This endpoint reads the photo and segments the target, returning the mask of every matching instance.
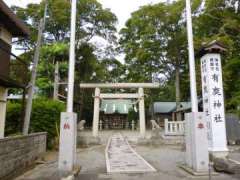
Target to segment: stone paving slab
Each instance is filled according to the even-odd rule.
[[[105,151],[106,159],[107,172],[110,173],[120,173],[122,172],[127,173],[148,172],[155,172],[156,170],[145,160],[135,151],[132,148],[129,144],[127,140],[119,133],[117,133],[112,136],[109,140],[108,144]]]
[[[240,152],[231,152],[233,153],[229,153],[229,158],[236,161],[240,162]]]

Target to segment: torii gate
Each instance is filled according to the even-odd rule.
[[[139,113],[140,129],[140,133],[141,137],[145,137],[146,126],[145,123],[145,115],[144,94],[144,88],[159,88],[160,85],[157,83],[96,83],[88,83],[86,84],[84,83],[79,85],[81,89],[85,89],[90,88],[95,89],[94,104],[93,126],[92,131],[93,129],[93,136],[96,137],[98,136],[99,118],[100,103],[100,99],[138,99],[139,101]],[[116,93],[118,94],[106,93],[108,94],[102,93],[101,95],[101,88],[121,89],[122,88],[134,88],[138,89],[138,93]]]

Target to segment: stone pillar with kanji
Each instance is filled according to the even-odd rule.
[[[201,56],[201,67],[202,87],[203,105],[203,109],[205,114],[207,125],[207,133],[209,152],[213,155],[219,157],[225,157],[228,153],[226,134],[225,115],[224,100],[223,83],[222,76],[221,53],[227,50],[217,41],[213,41],[202,48],[200,52]]]

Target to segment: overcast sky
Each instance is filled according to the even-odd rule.
[[[168,1],[166,0],[98,0],[102,5],[103,3],[103,7],[108,8],[110,8],[113,13],[115,13],[118,18],[119,22],[118,29],[122,28],[124,25],[127,19],[130,17],[131,13],[135,11],[141,6],[152,3],[156,3],[164,1]],[[25,6],[29,3],[38,3],[42,0],[4,0],[9,6],[13,5],[22,6],[24,7]]]
[[[108,8],[117,16],[119,24],[118,25],[118,30],[119,30],[124,27],[125,23],[130,17],[132,12],[133,12],[139,9],[139,7],[144,5],[157,3],[160,2],[169,1],[167,0],[96,0],[98,1],[102,4],[104,8]],[[40,0],[4,0],[5,3],[9,6],[15,5],[17,6],[26,7],[27,4],[32,3],[39,3],[42,1]],[[22,53],[22,51],[21,50],[17,50],[16,47],[13,47],[12,50],[14,53],[14,54],[18,55]],[[124,57],[122,55],[119,57],[120,61],[124,62],[123,61]],[[102,41],[97,41],[100,42]]]

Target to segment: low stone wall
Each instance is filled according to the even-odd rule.
[[[36,134],[32,134],[25,136],[8,137],[3,139],[0,139],[0,179],[9,179],[21,173],[25,170],[33,165],[34,165],[36,159],[37,159],[43,155],[46,151],[46,145],[47,133],[34,133]]]

